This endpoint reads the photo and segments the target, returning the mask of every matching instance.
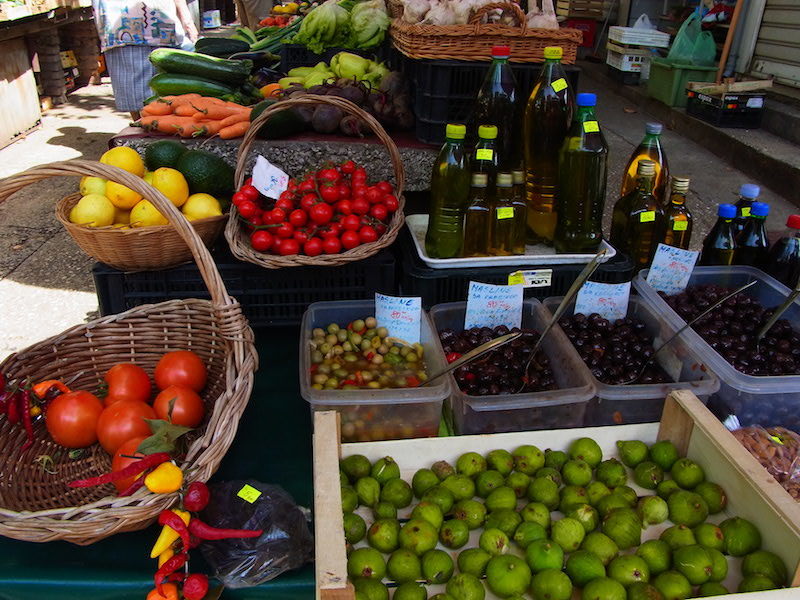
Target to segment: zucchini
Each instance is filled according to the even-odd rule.
[[[236,28],[236,37],[247,42],[251,44],[256,43],[257,39],[255,34],[250,28],[241,26]]]
[[[305,131],[307,127],[305,122],[299,114],[291,107],[270,116],[257,133],[258,138],[270,140],[284,138]],[[273,98],[268,98],[253,107],[250,118],[251,122],[255,120],[266,108],[274,104],[277,100]]]
[[[159,73],[150,80],[149,84],[152,90],[159,96],[178,95],[189,93],[198,93],[204,96],[216,97],[220,98],[237,94],[238,89],[217,81],[184,74],[168,73]]]
[[[252,68],[252,61],[244,60],[228,60],[181,50],[162,47],[152,51],[149,57],[152,64],[166,73],[188,75],[235,85],[246,81]]]
[[[245,52],[249,52],[250,48],[250,44],[241,40],[222,38],[215,38],[205,37],[197,40],[195,44],[195,52],[203,54],[222,58],[226,58],[233,54]]]

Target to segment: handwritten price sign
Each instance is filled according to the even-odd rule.
[[[281,193],[287,189],[289,176],[262,156],[258,155],[253,172],[253,185],[262,194],[273,199],[278,199]]]
[[[394,297],[376,293],[375,298],[376,319],[379,326],[386,327],[392,337],[398,338],[411,344],[420,342],[421,297]]]
[[[624,318],[627,314],[630,292],[630,282],[619,284],[609,284],[586,281],[577,294],[574,312],[587,315],[596,313],[611,321]]]
[[[475,327],[494,327],[504,325],[511,328],[520,326],[522,318],[523,286],[517,285],[507,286],[470,282],[464,326],[466,330]]]
[[[662,291],[668,295],[680,293],[687,287],[691,274],[698,258],[699,252],[681,249],[663,244],[659,244],[647,277],[647,283],[657,291]]]

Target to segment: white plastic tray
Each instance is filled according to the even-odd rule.
[[[537,266],[588,263],[596,254],[557,254],[553,248],[542,244],[526,246],[526,254],[520,255],[440,259],[430,258],[425,252],[425,239],[428,223],[428,214],[407,215],[405,220],[410,232],[420,259],[428,266],[435,269],[456,268],[535,265]],[[607,241],[603,240],[600,247],[606,249],[607,253],[599,262],[605,262],[616,255],[616,251]]]

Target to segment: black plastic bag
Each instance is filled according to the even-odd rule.
[[[200,545],[200,550],[220,581],[228,588],[241,588],[255,586],[276,577],[285,571],[300,567],[313,558],[314,544],[308,525],[305,511],[296,505],[292,497],[280,487],[259,482],[238,480],[218,483],[210,486],[211,500],[200,516],[209,525],[220,528],[245,529],[264,529],[263,534],[258,538],[205,541]],[[252,496],[245,500],[239,494],[244,489],[251,492]],[[246,488],[247,485],[261,493],[252,503],[247,501],[258,493]]]

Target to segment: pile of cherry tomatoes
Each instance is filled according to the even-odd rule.
[[[323,254],[337,254],[377,240],[386,232],[388,222],[399,207],[399,201],[391,184],[387,181],[381,181],[374,185],[368,185],[366,169],[349,160],[340,165],[328,167],[309,174],[303,180],[291,179],[286,190],[275,200],[262,197],[249,178],[233,197],[233,201],[250,235],[250,244],[255,251],[285,256],[301,254],[312,256]]]

